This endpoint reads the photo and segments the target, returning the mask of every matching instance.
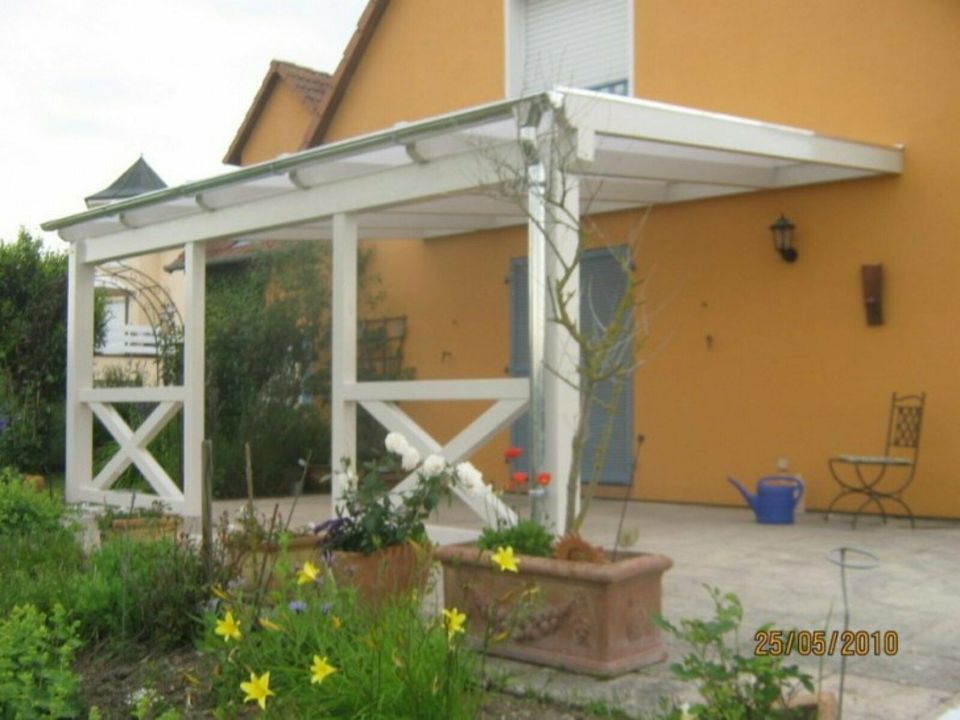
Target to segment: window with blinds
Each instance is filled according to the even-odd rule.
[[[547,89],[558,85],[625,94],[629,92],[630,65],[632,61],[630,0],[508,0],[507,27],[508,43],[508,84],[514,96]]]

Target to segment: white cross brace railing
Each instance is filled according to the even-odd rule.
[[[388,430],[401,433],[422,456],[436,454],[453,464],[466,460],[496,434],[525,412],[529,399],[529,383],[526,378],[507,379],[437,380],[352,383],[343,385],[343,397],[348,401],[357,402]],[[397,405],[397,401],[420,401],[424,400],[494,400],[493,404],[444,446],[437,441]],[[453,490],[475,513],[491,525],[516,522],[516,513],[492,493],[475,494],[454,484]],[[411,489],[418,480],[418,473],[412,472],[391,491],[399,495]]]

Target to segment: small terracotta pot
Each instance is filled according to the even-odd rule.
[[[275,576],[274,569],[280,554],[280,547],[275,543],[262,543],[255,547],[234,546],[230,549],[231,563],[243,579],[245,588],[252,591],[257,588],[257,579],[262,576],[267,590],[279,589],[279,579]],[[319,567],[321,563],[320,554],[317,548],[317,537],[313,534],[292,537],[287,545],[286,556],[292,567],[301,566],[309,560]]]
[[[487,653],[593,675],[614,676],[663,660],[667,654],[658,629],[650,619],[661,611],[661,576],[673,563],[667,556],[650,554],[625,554],[615,562],[601,564],[524,556],[519,556],[519,573],[503,572],[492,563],[492,554],[470,545],[448,545],[435,551],[443,566],[444,606],[457,608],[468,615],[467,630],[477,642],[485,641],[483,649]]]
[[[161,517],[128,518],[112,520],[110,529],[106,534],[110,537],[123,537],[135,542],[153,542],[168,538],[172,540],[176,540],[179,530],[181,519],[176,516],[163,516]]]
[[[816,695],[809,693],[801,693],[794,696],[786,703],[788,707],[802,710],[801,719],[806,720],[836,720],[838,713],[837,697],[831,692],[823,692]]]
[[[379,604],[383,599],[405,594],[415,590],[423,591],[426,586],[432,560],[432,547],[411,543],[388,547],[370,554],[342,551],[334,551],[331,569],[337,584],[354,587],[362,600],[373,605]]]

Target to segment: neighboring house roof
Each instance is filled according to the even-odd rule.
[[[331,88],[324,97],[315,121],[308,131],[303,149],[316,146],[321,144],[342,98],[361,58],[374,33],[383,14],[391,0],[368,0],[367,5],[359,20],[355,31],[332,78]]]
[[[243,148],[259,121],[276,83],[282,79],[288,83],[315,118],[308,128],[299,151],[320,145],[357,66],[390,0],[369,0],[333,76],[288,62],[273,60],[257,94],[246,115],[224,159],[227,164],[240,165]],[[231,239],[206,244],[206,266],[222,265],[241,261],[254,253],[273,250],[275,244],[269,241],[251,245],[247,244],[235,245]],[[168,273],[185,269],[185,258],[182,252],[176,259],[163,267]]]
[[[226,164],[240,165],[243,148],[248,141],[264,110],[277,83],[283,80],[294,91],[308,111],[313,115],[319,117],[322,112],[333,81],[330,74],[278,60],[272,60],[259,90],[228,150],[224,160]],[[299,149],[310,147],[307,143],[312,135],[313,122]]]
[[[134,163],[108,187],[96,193],[85,198],[86,206],[101,205],[111,201],[130,198],[145,193],[167,188],[166,184],[144,159],[142,154],[139,159]]]

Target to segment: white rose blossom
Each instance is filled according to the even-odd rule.
[[[489,487],[484,483],[482,474],[469,462],[464,462],[457,465],[456,470],[458,476],[465,490],[469,493],[475,495],[479,495],[489,491]]]
[[[403,470],[408,471],[408,472],[413,470],[419,465],[421,458],[420,453],[415,448],[407,446],[402,454],[402,460],[401,462]]]
[[[389,432],[385,439],[385,446],[388,451],[396,455],[402,456],[410,446],[407,440],[402,434],[395,432]]]
[[[356,474],[351,467],[349,468],[345,470],[344,469],[343,474],[346,481],[346,487],[351,490],[356,489],[358,479]]]
[[[433,478],[443,473],[446,467],[446,462],[443,457],[436,454],[431,454],[424,461],[422,469],[424,475],[428,478]]]

